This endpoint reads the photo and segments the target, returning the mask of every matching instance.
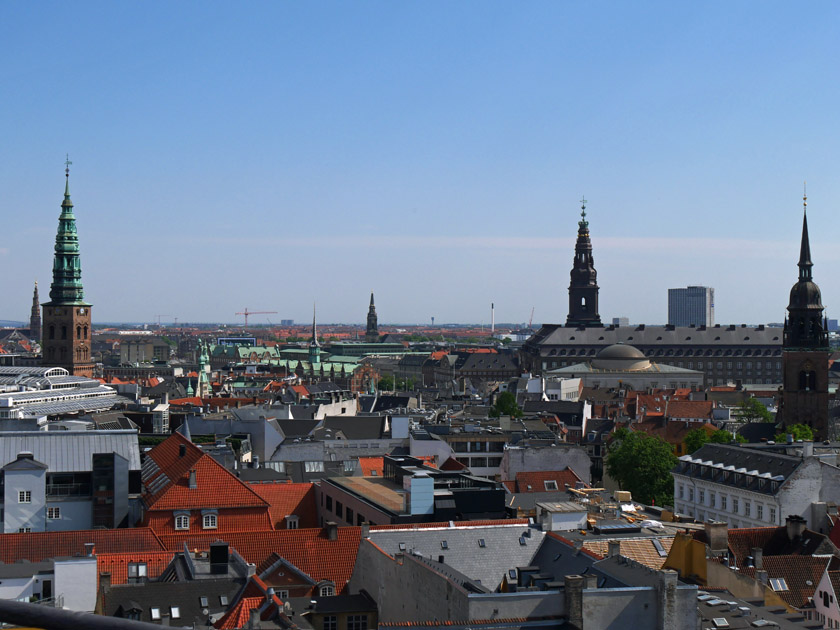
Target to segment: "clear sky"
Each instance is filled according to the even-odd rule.
[[[489,322],[492,301],[499,321],[527,321],[533,307],[535,323],[565,321],[568,284],[581,195],[587,198],[603,319],[627,315],[633,322],[662,323],[667,319],[667,288],[695,284],[714,286],[719,323],[781,321],[797,269],[803,180],[807,180],[814,272],[830,317],[840,315],[837,235],[840,231],[840,2],[536,2],[388,2],[0,2],[0,216],[3,228],[0,243],[0,319],[27,319],[34,279],[47,297],[66,151],[72,160],[71,187],[82,247],[83,281],[97,321],[234,321],[242,308],[280,312],[269,319],[309,320],[314,301],[323,322],[362,322],[373,288],[381,322]]]

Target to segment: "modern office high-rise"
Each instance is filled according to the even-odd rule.
[[[710,287],[696,286],[690,286],[685,288],[668,289],[668,324],[675,326],[707,325],[714,326],[714,289]]]

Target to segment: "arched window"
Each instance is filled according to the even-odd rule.
[[[83,329],[83,338],[86,339],[88,338],[88,326],[85,325]]]
[[[50,340],[55,338],[55,326],[50,324],[49,328],[49,332],[48,336]]]
[[[67,327],[66,325],[62,325],[61,332],[61,339],[66,340],[67,338]]]
[[[81,330],[81,326],[78,326],[77,324],[76,331],[76,338],[79,339],[81,338],[81,334],[82,334]]]

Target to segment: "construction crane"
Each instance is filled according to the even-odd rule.
[[[532,325],[535,307],[532,307],[532,309],[528,325],[528,328],[531,329]]]
[[[236,315],[243,315],[245,319],[245,326],[248,327],[248,316],[256,314],[276,314],[279,312],[269,311],[249,311],[247,307],[241,312],[237,312]]]

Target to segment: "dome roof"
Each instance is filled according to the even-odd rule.
[[[640,350],[634,346],[618,343],[606,347],[600,351],[592,362],[593,367],[599,369],[629,371],[646,369],[650,367],[650,362]]]
[[[810,307],[822,309],[820,289],[813,281],[800,281],[793,285],[790,294],[789,306],[796,308],[805,308]]]

